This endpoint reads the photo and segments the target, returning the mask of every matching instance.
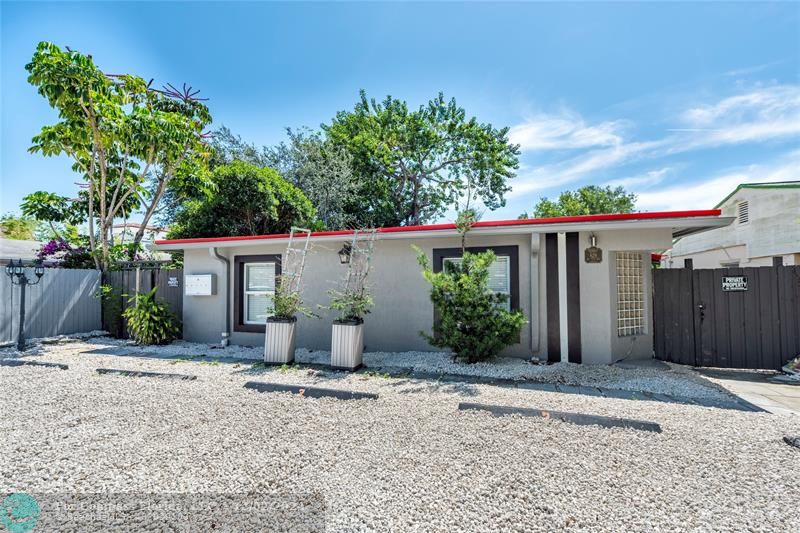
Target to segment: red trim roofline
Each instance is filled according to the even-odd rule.
[[[678,218],[719,216],[722,211],[718,209],[698,210],[632,213],[622,214],[605,214],[572,216],[545,218],[521,219],[490,221],[480,221],[474,224],[472,228],[482,228],[545,225],[549,224],[572,223],[601,222]],[[163,240],[156,240],[155,245],[166,245],[259,240],[281,239],[288,238],[290,234],[271,234],[267,235],[194,238]],[[411,233],[421,231],[455,230],[456,226],[452,223],[378,228],[376,233]],[[339,230],[335,231],[312,232],[312,237],[339,236],[353,235],[354,230]]]

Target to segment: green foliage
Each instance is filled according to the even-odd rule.
[[[357,223],[363,210],[357,196],[359,181],[352,168],[352,158],[348,151],[325,138],[319,133],[304,129],[297,131],[287,129],[289,141],[263,151],[263,156],[267,159],[269,167],[274,168],[286,179],[302,190],[311,201],[316,209],[321,228],[333,230],[351,228]]]
[[[116,216],[125,216],[138,207],[143,211],[142,230],[133,237],[135,242],[141,241],[144,230],[174,178],[200,174],[208,154],[203,139],[203,129],[212,121],[207,107],[195,97],[190,88],[180,91],[169,86],[156,91],[142,78],[131,74],[107,75],[96,66],[91,56],[41,41],[26,69],[29,74],[28,80],[58,113],[58,122],[44,127],[33,139],[30,152],[50,156],[66,155],[73,160],[73,168],[87,183],[78,196],[78,210],[89,224],[89,245],[99,270],[107,270],[109,263],[110,230]],[[59,216],[66,217],[69,211],[60,197],[43,193],[31,199],[30,208],[39,211],[44,220],[53,221]]]
[[[608,186],[604,188],[592,185],[582,187],[574,191],[565,191],[561,193],[557,201],[552,201],[546,198],[542,198],[535,207],[533,217],[538,218],[598,214],[631,213],[635,209],[636,195],[632,193],[627,193],[623,187],[612,188]],[[530,218],[526,212],[519,218]]]
[[[458,107],[454,99],[446,101],[442,94],[415,110],[410,110],[406,102],[389,97],[378,103],[362,91],[360,100],[352,111],[339,111],[330,125],[322,125],[328,139],[350,152],[354,173],[362,180],[351,212],[359,214],[357,224],[364,227],[372,227],[421,224],[442,215],[464,195],[478,198],[491,210],[505,205],[504,195],[510,188],[506,182],[513,177],[518,164],[519,147],[508,141],[508,128],[496,129],[489,124],[481,124],[474,118],[467,119],[464,109]]]
[[[496,257],[491,250],[480,254],[464,253],[461,263],[446,263],[442,272],[435,272],[430,268],[427,256],[417,248],[418,260],[423,270],[423,277],[432,285],[431,298],[440,320],[434,324],[433,336],[419,332],[433,346],[451,349],[456,356],[470,363],[488,360],[494,357],[505,347],[516,342],[526,319],[520,311],[507,311],[501,306],[509,296],[491,291],[489,287],[489,267]]]
[[[282,178],[273,169],[261,168],[239,160],[227,165],[220,166],[214,169],[212,179],[216,192],[201,199],[189,201],[178,214],[170,234],[172,238],[232,236],[241,235],[257,235],[288,232],[292,226],[304,226],[313,221],[315,214],[313,206],[307,197],[299,189]]]
[[[132,305],[123,311],[123,316],[126,320],[129,334],[137,343],[151,345],[167,344],[180,336],[180,327],[178,318],[171,312],[166,304],[157,300],[156,296],[157,286],[150,291],[133,296],[129,301]]]
[[[311,317],[315,316],[309,309],[305,307],[300,290],[289,290],[289,280],[281,275],[278,281],[273,298],[273,303],[272,314],[270,318],[282,320],[294,320],[299,313],[307,317]]]
[[[214,132],[212,144],[214,151],[210,164],[215,167],[240,161],[263,167],[275,169],[283,178],[303,191],[316,208],[318,220],[306,227],[325,229],[343,229],[353,227],[363,209],[358,205],[358,200],[355,196],[359,186],[357,178],[352,169],[352,158],[344,148],[336,145],[319,133],[305,128],[298,130],[287,129],[288,140],[271,147],[257,148],[253,143],[248,143],[224,126]]]
[[[127,296],[120,289],[108,284],[101,284],[95,296],[101,300],[101,311],[103,328],[112,336],[118,338],[123,338],[123,329],[124,323],[122,317],[122,308],[123,298]]]
[[[26,216],[18,217],[11,214],[0,215],[0,237],[15,240],[36,240],[35,232],[37,231],[37,221]]]
[[[341,324],[359,324],[363,322],[363,317],[370,312],[370,309],[374,304],[373,300],[366,287],[362,287],[361,291],[329,289],[328,292],[330,299],[329,305],[325,308],[338,311],[339,315],[334,321]]]

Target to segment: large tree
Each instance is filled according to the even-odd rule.
[[[602,187],[592,185],[582,187],[574,191],[563,191],[555,202],[546,198],[541,198],[534,208],[533,217],[539,218],[599,214],[622,213],[632,213],[635,207],[636,195],[625,191],[623,187]],[[519,218],[531,218],[527,213],[523,213]]]
[[[288,140],[271,147],[258,147],[231,132],[227,127],[223,126],[214,132],[211,144],[213,149],[210,166],[229,164],[235,161],[243,161],[259,167],[272,168],[288,181],[303,191],[317,210],[318,222],[326,229],[343,229],[352,227],[358,223],[362,209],[356,196],[359,181],[352,168],[352,158],[347,150],[333,143],[319,132],[304,128],[297,130],[287,129]]]
[[[361,180],[356,200],[361,225],[387,226],[423,224],[442,215],[467,195],[479,200],[488,208],[494,209],[505,205],[504,195],[510,188],[506,181],[515,176],[514,171],[518,166],[519,147],[508,141],[508,128],[496,129],[490,124],[479,123],[475,117],[467,119],[465,111],[457,105],[454,99],[447,101],[442,94],[415,110],[410,110],[406,102],[387,96],[380,104],[361,91],[361,98],[352,111],[340,111],[330,124],[322,126],[328,138],[337,145],[345,148],[352,156],[354,172]]]
[[[359,183],[352,166],[352,157],[344,148],[333,143],[318,132],[313,132],[307,129],[295,130],[287,129],[289,140],[267,149],[262,152],[268,166],[277,170],[283,177],[303,191],[316,208],[318,220],[324,228],[333,230],[350,228],[358,225],[361,211],[357,194]]]
[[[211,237],[257,235],[288,232],[292,226],[308,227],[315,220],[315,209],[303,192],[277,174],[273,169],[259,167],[239,160],[226,165],[215,167],[212,177],[214,192],[201,198],[187,201],[176,217],[170,233],[171,238]]]
[[[151,218],[159,208],[163,197],[173,181],[183,176],[201,177],[208,151],[205,146],[203,130],[212,121],[207,107],[195,97],[197,92],[185,87],[180,91],[169,85],[162,90],[155,89],[141,77],[128,74],[106,74],[95,65],[92,57],[69,49],[63,50],[51,43],[41,42],[26,69],[29,73],[28,80],[58,113],[59,122],[42,128],[29,151],[49,156],[65,154],[74,160],[74,167],[85,179],[86,209],[90,246],[97,269],[106,270],[110,264],[111,229],[115,218],[127,210],[130,198],[134,197],[143,213],[141,228],[134,237],[134,248],[138,245]]]

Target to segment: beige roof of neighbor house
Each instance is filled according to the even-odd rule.
[[[733,217],[721,217],[721,210],[713,210],[702,210],[609,214],[489,221],[479,221],[473,226],[471,231],[477,234],[540,233],[548,232],[651,228],[671,228],[675,237],[726,225],[732,221]],[[266,241],[281,242],[288,240],[289,234],[273,234],[269,235],[191,238],[184,239],[156,240],[152,248],[160,250],[173,250],[214,247],[248,246],[262,244]],[[457,234],[456,226],[452,223],[377,228],[378,239],[422,238],[453,235]],[[312,232],[314,240],[340,240],[353,235],[354,230]]]

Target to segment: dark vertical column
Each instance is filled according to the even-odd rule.
[[[548,362],[561,362],[560,334],[559,291],[558,262],[558,242],[556,233],[549,233],[545,235],[545,247],[546,261],[545,265],[546,273],[546,293],[547,315],[547,342]]]
[[[568,348],[568,360],[572,363],[582,363],[581,338],[580,266],[579,234],[575,231],[566,234],[566,272],[567,294]]]

